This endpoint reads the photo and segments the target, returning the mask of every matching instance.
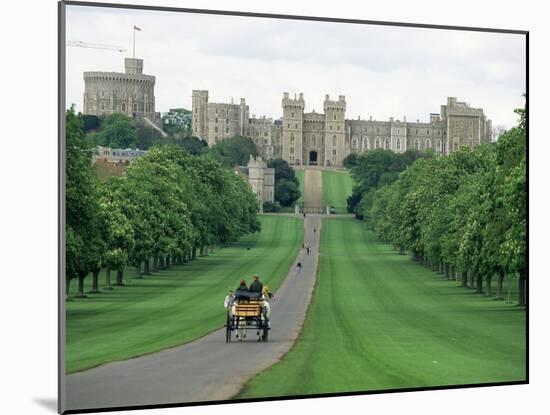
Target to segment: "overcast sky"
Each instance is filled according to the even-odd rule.
[[[306,112],[314,110],[321,112],[325,94],[347,96],[347,118],[400,119],[406,116],[408,121],[429,121],[429,112],[438,112],[448,96],[454,96],[474,107],[482,107],[494,125],[514,126],[517,118],[512,110],[523,105],[522,94],[525,90],[525,36],[518,35],[319,22],[102,8],[83,6],[67,6],[67,40],[122,46],[128,52],[122,53],[108,50],[67,47],[67,105],[73,103],[81,111],[84,91],[83,71],[124,72],[123,57],[132,55],[132,28],[134,24],[143,29],[136,33],[136,57],[144,59],[144,73],[156,76],[155,94],[157,111],[165,112],[170,108],[191,108],[192,89],[207,89],[211,102],[228,102],[245,97],[252,114],[278,118],[282,116],[281,101],[283,92],[304,93]]]

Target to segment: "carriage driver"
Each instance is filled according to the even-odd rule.
[[[262,293],[263,285],[259,280],[259,278],[257,274],[256,273],[253,277],[253,281],[250,286],[249,289],[250,292],[255,292]]]

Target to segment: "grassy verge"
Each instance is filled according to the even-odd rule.
[[[335,208],[335,213],[340,214],[347,213],[347,199],[352,193],[352,179],[348,171],[334,171],[322,170],[323,192],[323,205],[328,205]]]
[[[256,272],[262,281],[274,289],[280,285],[297,254],[303,240],[303,220],[289,217],[261,216],[262,231],[244,238],[230,247],[218,250],[207,257],[201,257],[185,265],[173,267],[142,279],[133,279],[126,277],[126,286],[66,303],[67,317],[67,346],[66,361],[68,373],[79,371],[108,362],[125,359],[149,353],[191,341],[223,325],[225,321],[223,301],[228,289],[236,289],[241,278],[249,279]],[[90,290],[91,276],[86,281],[86,291]],[[128,275],[132,275],[133,269],[128,269]],[[76,284],[72,284],[71,290],[76,290]]]
[[[408,256],[398,255],[386,245],[379,243],[371,233],[366,232],[360,222],[347,218],[324,220],[322,234],[318,281],[302,333],[293,349],[282,361],[254,378],[238,397],[283,396],[435,386],[524,380],[526,375],[525,356],[525,310],[482,296],[445,280],[438,274],[410,261]],[[509,284],[515,285],[515,280],[507,280],[505,287]]]

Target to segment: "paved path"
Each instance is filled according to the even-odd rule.
[[[305,222],[305,243],[313,248],[310,256],[302,249],[295,262],[300,261],[303,266],[302,273],[296,274],[294,264],[272,301],[272,329],[267,343],[258,342],[254,332],[250,331],[246,342],[225,343],[225,329],[218,330],[194,342],[146,356],[108,364],[66,377],[66,409],[80,409],[175,403],[185,403],[216,400],[226,400],[236,395],[252,376],[274,364],[289,351],[300,332],[310,300],[315,281],[318,259],[321,218],[317,215],[307,215]],[[224,320],[224,315],[220,311],[220,320]],[[223,301],[220,297],[220,310]]]
[[[320,169],[311,169],[309,168],[305,170],[304,183],[304,211],[307,213],[323,213],[323,202],[322,179],[322,173]]]

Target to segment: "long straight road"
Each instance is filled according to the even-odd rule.
[[[272,300],[272,329],[267,343],[257,341],[255,333],[250,331],[246,341],[225,344],[225,329],[218,330],[198,340],[188,344],[130,360],[111,363],[66,377],[66,410],[148,405],[171,403],[186,403],[229,399],[237,394],[242,387],[251,377],[275,363],[290,350],[301,330],[315,283],[318,259],[321,218],[317,215],[308,215],[304,221],[304,242],[311,247],[311,255],[302,249],[287,276]],[[294,267],[297,262],[301,262],[303,266],[302,272],[297,274]],[[200,313],[200,299],[197,299],[197,313]],[[221,310],[219,320],[225,319]]]
[[[323,200],[322,177],[322,173],[320,169],[307,168],[304,173],[304,212],[309,213],[323,213]]]

